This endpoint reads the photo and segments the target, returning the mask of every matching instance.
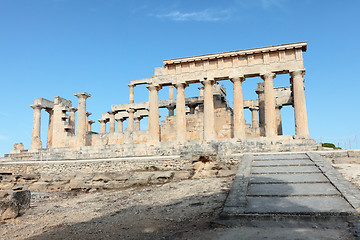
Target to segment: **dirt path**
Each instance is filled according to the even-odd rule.
[[[293,228],[273,227],[248,227],[248,226],[229,228],[218,226],[213,226],[209,223],[216,219],[221,211],[222,207],[232,183],[232,178],[226,178],[213,178],[181,181],[168,183],[160,185],[142,186],[134,187],[119,191],[106,191],[87,193],[60,193],[40,192],[34,193],[30,209],[23,215],[15,219],[5,221],[0,223],[0,239],[125,239],[260,239],[356,239],[347,225],[330,229],[313,226],[309,228],[297,227]],[[338,165],[334,166],[349,180],[359,185],[360,164]]]

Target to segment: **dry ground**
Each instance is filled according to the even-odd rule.
[[[139,186],[117,191],[106,191],[86,193],[68,193],[34,192],[30,209],[20,217],[0,223],[0,239],[129,239],[356,239],[347,225],[340,228],[319,228],[315,226],[309,228],[297,227],[293,228],[273,227],[239,227],[229,228],[218,226],[213,226],[210,222],[216,219],[221,211],[222,207],[232,183],[232,177],[225,178],[210,178],[166,183],[161,185]],[[360,164],[354,163],[348,163],[334,165],[348,180],[352,181],[360,186]]]

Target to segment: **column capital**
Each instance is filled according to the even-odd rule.
[[[201,84],[203,84],[205,86],[209,84],[213,85],[216,81],[213,79],[205,78],[201,80],[200,79]]]
[[[88,99],[86,98],[91,97],[91,94],[84,92],[80,92],[78,93],[74,93],[74,96],[78,97],[79,99],[81,98]]]
[[[244,82],[245,81],[245,77],[243,76],[239,76],[235,77],[230,77],[230,81],[234,83],[235,82],[239,81]]]
[[[148,88],[149,91],[154,91],[154,90],[158,91],[163,88],[162,87],[161,85],[153,84],[149,84],[145,87]]]
[[[75,113],[78,109],[74,107],[70,107],[69,110],[69,112],[74,112]]]
[[[106,112],[110,115],[115,115],[116,113],[116,111],[108,111]]]
[[[275,108],[278,109],[282,109],[283,106],[281,105],[276,105]]]
[[[128,84],[129,87],[135,87],[135,85],[133,84]]]
[[[292,78],[295,77],[299,76],[300,74],[301,78],[304,74],[305,76],[305,69],[302,69],[298,70],[292,71],[291,70],[290,75]]]
[[[176,88],[180,88],[178,87],[183,88],[184,88],[188,86],[189,85],[185,82],[179,82],[172,85]]]
[[[130,108],[126,111],[129,113],[135,113],[136,110],[134,108]]]
[[[270,80],[273,80],[275,78],[276,74],[271,72],[269,73],[265,73],[260,75],[260,76],[264,81],[272,79]]]
[[[119,122],[120,120],[122,122],[126,120],[128,118],[124,117],[121,117],[123,118],[116,118],[115,120]]]
[[[96,122],[92,120],[89,120],[88,122],[90,125]]]
[[[254,110],[258,111],[259,109],[259,107],[255,106],[251,107],[248,108],[252,111],[256,111]]]
[[[97,120],[101,123],[106,123],[110,120],[106,119],[99,119]]]
[[[89,112],[86,112],[86,116],[88,117],[93,114]]]
[[[36,109],[41,109],[44,107],[42,105],[38,104],[34,104],[32,105],[28,105],[35,110]]]
[[[45,111],[49,113],[50,114],[54,113],[53,112],[53,108],[45,108]]]

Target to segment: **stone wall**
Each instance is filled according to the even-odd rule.
[[[234,176],[241,157],[233,157],[219,160],[216,156],[204,156],[196,155],[194,156],[181,157],[135,158],[110,160],[80,161],[62,161],[36,162],[17,164],[11,163],[0,165],[0,192],[4,192],[22,189],[28,189],[34,191],[40,190],[55,191],[59,191],[82,190],[87,191],[93,189],[120,189],[136,185],[157,184],[172,181],[179,181],[185,179],[211,177],[221,177]]]

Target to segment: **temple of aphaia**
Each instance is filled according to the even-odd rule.
[[[307,49],[307,42],[300,42],[274,46],[164,60],[162,67],[156,67],[154,76],[144,79],[132,80],[129,85],[129,103],[113,105],[102,114],[99,133],[93,132],[91,126],[95,121],[89,119],[90,114],[86,109],[86,100],[92,95],[84,92],[74,94],[78,99],[78,107],[74,107],[71,101],[60,97],[55,97],[54,101],[41,98],[36,99],[31,106],[34,110],[31,146],[29,152],[17,146],[8,156],[12,157],[46,151],[54,154],[65,151],[64,149],[77,151],[76,156],[68,158],[76,158],[85,153],[93,154],[100,149],[112,149],[110,156],[165,154],[171,152],[183,152],[191,146],[200,146],[204,150],[209,148],[224,152],[269,151],[286,151],[295,149],[319,147],[310,137],[309,133],[304,88],[304,76],[305,72],[302,55]],[[281,108],[287,105],[294,106],[295,135],[284,136],[282,131]],[[251,81],[251,77],[261,77],[262,82],[257,83],[257,99],[243,100],[243,81]],[[134,102],[134,88],[144,84],[149,91],[149,102]],[[46,141],[40,137],[41,116],[42,108],[49,113],[46,149],[42,149]],[[233,104],[231,109],[228,103],[225,89],[218,83],[222,81],[231,81],[233,85]],[[198,97],[185,98],[185,90],[190,84],[201,83]],[[274,88],[273,83],[280,74],[289,74],[289,87]],[[169,100],[159,100],[158,93],[161,88],[169,91]],[[168,108],[168,116],[159,124],[159,108]],[[244,117],[244,109],[252,110],[252,123],[246,123]],[[148,130],[141,130],[140,122],[144,117],[148,117]],[[124,120],[128,120],[127,129],[122,128]],[[176,87],[176,96],[173,95]]]

